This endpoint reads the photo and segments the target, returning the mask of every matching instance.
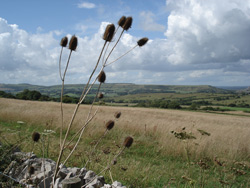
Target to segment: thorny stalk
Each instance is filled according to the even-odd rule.
[[[120,39],[123,34],[125,30],[123,28],[123,30],[120,35],[117,41],[109,53],[103,65],[105,67],[107,61],[113,51],[117,45],[120,40]]]
[[[61,116],[61,123],[60,138],[60,147],[62,147],[62,139],[63,123],[63,106],[62,102],[63,100],[64,84],[66,74],[68,67],[72,52],[72,50],[70,50],[70,52],[67,62],[64,72],[63,77],[61,77],[61,68],[60,71],[60,76],[62,81],[61,96],[60,100],[61,102],[60,101]],[[60,57],[60,62],[61,62],[61,55]],[[60,63],[59,63],[60,66],[61,63]]]
[[[63,165],[64,165],[73,153],[75,150],[77,146],[78,145],[83,133],[85,129],[88,124],[86,123],[85,123],[84,127],[81,132],[76,143],[74,147],[68,156],[63,163]],[[88,120],[92,110],[93,106],[94,103],[96,99],[100,89],[101,85],[101,83],[100,83],[98,88],[96,96],[93,101],[89,111],[88,118],[87,116],[86,122],[89,122]]]
[[[107,128],[106,131],[104,133],[99,139],[92,150],[89,156],[87,161],[84,166],[85,167],[86,167],[90,160],[90,158],[93,154],[94,153],[96,148],[99,144],[101,140],[105,137],[109,130]]]
[[[106,54],[110,44],[110,42],[109,42],[105,50],[102,61],[102,65],[104,65],[104,62]],[[115,35],[120,27],[121,26],[118,26],[114,33],[114,35]]]
[[[112,163],[113,160],[118,158],[122,153],[125,149],[127,147],[123,147],[119,152],[107,166],[93,178],[87,183],[81,187],[83,188],[87,185],[88,185],[93,182],[96,178],[98,178],[99,175],[106,171],[110,169],[110,168],[113,164]]]
[[[137,45],[135,46],[129,50],[124,54],[119,57],[111,62],[106,64],[105,67],[111,64],[112,64],[120,59],[129,53],[137,47],[139,45]]]
[[[78,103],[77,104],[72,116],[71,120],[68,126],[67,131],[64,138],[63,143],[62,143],[60,151],[56,165],[54,176],[53,178],[55,183],[56,175],[58,173],[59,167],[59,163],[60,163],[65,147],[64,149],[65,143],[67,138],[72,125],[75,118],[75,117],[80,105],[83,101],[91,88],[90,88],[86,91],[87,88],[92,77],[96,70],[98,65],[104,49],[107,43],[107,41],[105,41],[104,45],[100,54],[98,60],[94,69],[83,91]]]
[[[63,113],[62,100],[64,87],[64,83],[65,77],[69,62],[72,51],[76,49],[77,43],[77,38],[74,36],[76,38],[76,42],[74,47],[69,47],[71,50],[67,63],[63,77],[62,78],[61,71],[61,63],[62,49],[61,51],[59,63],[60,77],[62,81],[61,100],[61,107],[62,123],[60,137],[60,150],[56,165],[56,166],[53,178],[53,184],[55,181],[57,175],[59,171],[59,165],[63,155],[64,150],[66,149],[65,145],[71,128],[79,108],[80,104],[83,102],[97,80],[97,78],[100,83],[98,90],[90,108],[85,123],[79,131],[75,134],[73,139],[69,143],[68,141],[67,147],[71,143],[76,136],[80,133],[77,141],[72,150],[63,163],[64,165],[75,150],[79,142],[86,127],[96,114],[98,109],[95,112],[91,117],[92,108],[99,92],[101,85],[105,80],[105,73],[103,72],[104,67],[113,63],[127,54],[139,45],[139,46],[143,46],[140,44],[138,44],[126,53],[110,63],[106,64],[110,56],[120,40],[121,37],[124,32],[124,30],[128,30],[131,26],[132,22],[132,17],[127,18],[123,17],[124,24],[121,24],[121,18],[118,23],[123,29],[117,41],[109,53],[106,59],[105,56],[110,43],[114,35],[117,31],[119,27],[115,30],[114,24],[109,24],[106,28],[103,38],[105,41],[96,64],[84,88],[77,104],[74,110],[70,121],[67,128],[63,141],[62,140],[63,118]],[[99,64],[100,60],[103,55],[103,61],[106,61],[102,63],[102,67],[99,74],[95,80],[90,84],[93,76]],[[134,140],[133,139],[129,146],[126,145],[115,157],[116,158],[122,153],[125,148],[130,146]],[[100,173],[109,169],[112,164],[110,161],[110,164],[102,171]],[[109,42],[107,47],[105,51],[105,49],[107,42]],[[100,140],[99,140],[94,148],[95,149]],[[98,76],[101,75],[99,80]],[[104,135],[105,137],[107,130]],[[91,182],[95,179],[94,178]],[[104,56],[103,54],[104,51]]]

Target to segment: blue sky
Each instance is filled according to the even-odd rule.
[[[23,1],[17,0],[10,0],[1,2],[0,11],[0,72],[1,76],[0,83],[26,83],[42,85],[49,85],[60,84],[60,79],[58,73],[58,62],[60,50],[59,42],[62,37],[76,34],[79,40],[79,46],[73,54],[67,75],[66,83],[85,83],[96,62],[99,53],[103,44],[102,35],[107,23],[116,23],[122,15],[133,17],[133,24],[131,29],[124,34],[111,59],[118,57],[129,49],[142,37],[146,37],[150,39],[146,46],[136,49],[126,56],[106,69],[108,83],[118,82],[122,83],[180,85],[195,85],[234,86],[249,85],[250,59],[250,0],[210,0],[206,1],[198,0],[91,0],[55,0],[51,1],[45,0],[41,1],[27,0]],[[67,59],[67,51],[63,57],[63,64]]]

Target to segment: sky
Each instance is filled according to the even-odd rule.
[[[136,45],[138,40],[144,36],[150,39],[145,46],[137,47],[125,56],[109,66],[105,67],[106,83],[125,83],[171,85],[202,85],[225,86],[249,86],[250,74],[250,0],[123,0],[40,0],[10,0],[0,2],[0,83],[10,84],[25,83],[40,85],[54,85],[61,84],[58,65],[61,48],[60,43],[61,38],[66,36],[70,39],[72,35],[76,35],[78,39],[77,51],[73,51],[65,80],[65,84],[77,84],[86,83],[96,63],[104,42],[102,38],[106,25],[112,23],[116,24],[121,16],[133,16],[133,22],[132,27],[124,33],[120,41],[108,61],[109,62],[119,57]],[[62,59],[62,72],[65,66],[70,50],[64,49]],[[114,45],[118,36],[115,36],[110,46]]]

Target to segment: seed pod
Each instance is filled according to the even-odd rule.
[[[115,158],[112,162],[111,164],[114,165],[118,164],[117,163],[117,159]]]
[[[106,79],[106,75],[104,71],[101,71],[99,75],[98,76],[98,81],[102,83],[104,83]]]
[[[68,38],[66,36],[62,38],[60,44],[62,47],[66,47],[68,42]]]
[[[98,96],[99,99],[102,99],[104,97],[103,93],[99,93]]]
[[[115,122],[113,120],[109,120],[106,124],[107,125],[105,125],[108,130],[111,130],[114,126]]]
[[[128,148],[132,145],[133,141],[133,138],[129,136],[125,138],[123,145]]]
[[[121,112],[115,112],[114,116],[116,117],[114,118],[118,118],[116,119],[120,118],[121,114]]]
[[[33,132],[32,136],[32,140],[35,142],[38,142],[40,138],[40,134],[37,132]]]
[[[70,40],[69,45],[69,49],[73,51],[75,51],[77,47],[78,41],[77,37],[74,35],[73,35]]]
[[[110,42],[113,38],[115,30],[115,25],[113,24],[108,24],[104,33],[103,38],[105,40]]]
[[[30,175],[34,174],[35,170],[36,169],[32,166],[29,166],[28,171],[28,172]]]
[[[123,26],[122,26],[124,30],[129,30],[127,29],[131,28],[132,22],[133,21],[132,17],[127,17],[125,22]]]
[[[121,28],[123,26],[126,20],[126,17],[124,16],[122,16],[118,22],[118,24]]]
[[[137,42],[138,46],[140,46],[140,47],[146,44],[148,40],[148,38],[144,37],[146,38],[143,38],[138,41]]]

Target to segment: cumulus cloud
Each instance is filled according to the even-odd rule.
[[[167,0],[166,3],[169,13],[165,29],[165,34],[166,38],[150,40],[146,46],[138,47],[117,62],[106,68],[107,74],[107,82],[126,82],[146,84],[199,84],[222,85],[249,85],[250,59],[250,40],[249,36],[250,30],[250,0],[223,0],[219,1],[213,0],[208,1],[190,0]],[[8,24],[6,20],[0,18],[0,66],[1,82],[8,83],[15,83],[26,82],[34,84],[59,84],[60,80],[58,74],[58,61],[60,49],[57,35],[62,34],[57,31],[52,31],[48,33],[40,33],[31,34],[21,29],[16,25]],[[101,38],[108,22],[103,22],[97,32],[92,35],[84,37],[78,35],[79,45],[76,52],[73,52],[71,61],[66,78],[66,83],[85,83],[96,62],[104,42]],[[126,32],[110,58],[111,61],[117,58],[125,52],[131,49],[139,39],[131,34]],[[146,16],[145,25],[156,24],[154,14],[150,12],[142,12],[140,16]],[[63,58],[63,65],[66,62],[68,51],[65,51]],[[78,30],[86,30],[84,26],[79,25]],[[161,24],[158,30],[163,30]]]
[[[168,28],[165,34],[169,41],[173,46],[173,51],[168,58],[169,62],[174,64],[191,63],[201,64],[208,63],[224,63],[237,62],[243,59],[249,59],[250,56],[249,52],[250,48],[249,44],[250,40],[248,36],[250,29],[250,13],[249,11],[250,5],[249,1],[237,0],[228,1],[226,0],[217,1],[213,0],[209,1],[187,0],[189,1],[167,1],[167,5],[174,8],[168,18]]]
[[[85,2],[80,3],[78,4],[78,8],[84,8],[91,9],[96,7],[97,6],[93,3]]]
[[[150,11],[142,11],[140,14],[141,23],[140,24],[142,28],[146,31],[159,31],[163,32],[165,30],[165,26],[160,24],[156,23],[155,19],[155,15]]]

